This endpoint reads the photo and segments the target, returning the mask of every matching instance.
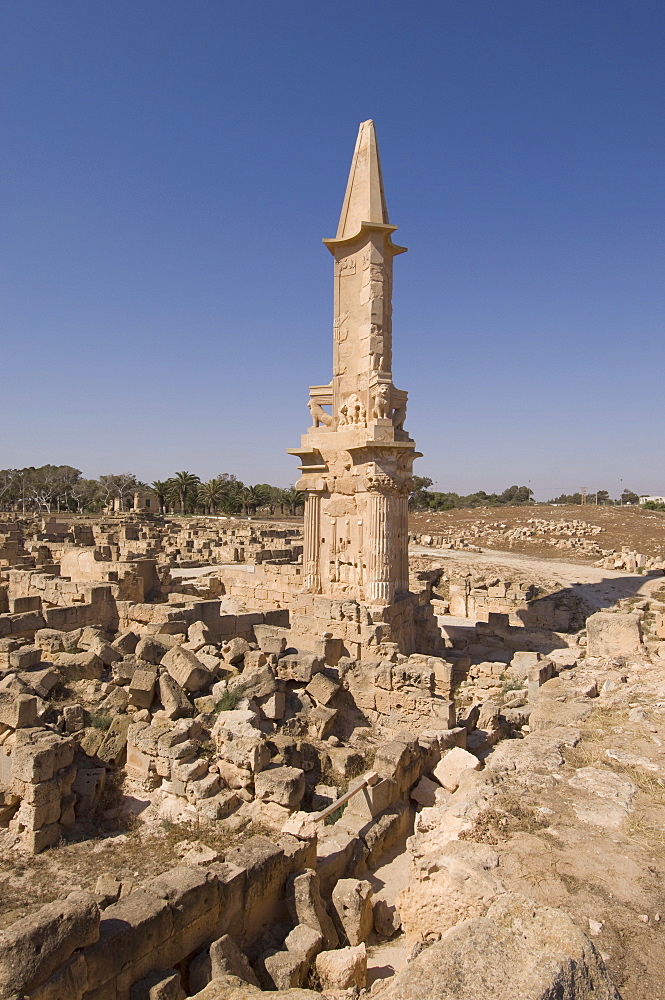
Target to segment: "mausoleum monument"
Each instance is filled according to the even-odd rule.
[[[304,587],[309,593],[356,600],[370,606],[391,606],[408,595],[408,495],[412,485],[412,465],[416,457],[415,444],[404,428],[407,393],[394,387],[392,375],[392,277],[394,256],[406,251],[391,239],[397,227],[389,223],[374,124],[370,119],[360,126],[336,237],[324,240],[334,259],[333,379],[329,384],[310,387],[309,409],[314,423],[302,437],[300,448],[289,451],[300,458],[302,475],[297,486],[307,492],[304,535]]]

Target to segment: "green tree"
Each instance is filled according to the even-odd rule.
[[[258,507],[263,506],[266,501],[266,496],[264,488],[261,484],[257,484],[256,486],[245,486],[240,495],[244,514],[255,514]]]
[[[126,507],[133,497],[136,490],[141,484],[133,473],[125,472],[127,473],[103,475],[99,477],[98,482],[100,486],[102,494],[105,500],[106,506],[110,506],[114,500],[118,500],[120,510],[124,511]]]
[[[198,488],[198,499],[204,508],[206,513],[211,514],[216,513],[224,497],[225,493],[224,485],[221,480],[214,478],[206,483],[202,483]]]
[[[153,481],[150,485],[150,487],[155,494],[159,502],[160,514],[164,514],[166,505],[168,501],[171,485],[170,480],[163,481]]]
[[[621,504],[639,504],[639,496],[635,493],[628,489],[624,489],[621,498]]]
[[[298,490],[294,487],[280,491],[282,510],[286,506],[291,516],[296,516],[298,509],[304,509],[306,497],[305,491]]]
[[[200,479],[199,477],[187,471],[182,471],[176,473],[170,480],[171,485],[169,493],[169,498],[174,500],[179,504],[181,514],[187,513],[188,509],[196,500]]]

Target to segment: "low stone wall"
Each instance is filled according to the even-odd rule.
[[[228,933],[243,950],[255,954],[269,926],[294,923],[287,905],[287,882],[299,873],[316,870],[324,899],[329,897],[339,879],[348,877],[377,864],[382,854],[408,833],[410,817],[408,799],[411,788],[439,761],[446,733],[427,733],[415,741],[387,741],[376,755],[374,766],[381,779],[352,798],[339,822],[330,827],[320,826],[320,838],[300,839],[284,834],[271,839],[257,835],[225,853],[224,860],[203,866],[180,866],[161,874],[99,912],[94,896],[83,892],[73,893],[65,900],[50,904],[0,934],[0,995],[5,1000],[17,1000],[29,994],[31,1000],[134,1000],[133,986],[156,971],[177,969],[186,984],[191,961],[215,940]]]

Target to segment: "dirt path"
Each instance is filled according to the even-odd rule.
[[[372,872],[365,876],[374,887],[374,900],[384,899],[389,906],[394,906],[399,892],[408,885],[411,874],[411,858],[406,849],[406,841],[402,840],[389,852],[383,857],[381,865]],[[389,978],[402,968],[410,955],[404,937],[401,933],[388,941],[374,935],[367,947],[367,988],[369,989],[375,981]]]

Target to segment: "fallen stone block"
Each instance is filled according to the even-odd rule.
[[[345,990],[355,987],[360,990],[364,989],[366,985],[367,959],[365,943],[355,947],[348,947],[336,950],[322,952],[317,956],[315,965],[322,990]],[[421,993],[421,1000],[425,995]]]
[[[599,611],[586,619],[587,639],[587,656],[592,657],[613,658],[622,656],[632,658],[641,656],[644,651],[639,612],[630,613]]]
[[[462,775],[466,770],[479,770],[481,765],[477,757],[459,747],[454,747],[446,753],[433,770],[433,775],[442,787],[448,791],[453,792],[457,789]]]
[[[212,676],[210,672],[197,658],[194,653],[179,646],[175,646],[164,655],[161,664],[175,681],[187,692],[198,692],[210,685],[212,681]]]
[[[158,693],[159,699],[167,716],[171,719],[190,717],[193,713],[193,707],[184,690],[168,672],[163,671],[159,674],[158,685]]]
[[[306,691],[314,700],[318,705],[328,706],[342,686],[336,681],[330,678],[324,673],[320,672],[315,675],[307,686]]]
[[[275,802],[293,811],[297,809],[303,797],[305,788],[305,779],[304,770],[287,766],[267,767],[255,776],[255,795],[259,799]]]
[[[316,871],[308,869],[291,878],[287,884],[286,896],[290,914],[294,923],[308,926],[321,934],[324,946],[328,951],[337,948],[339,939],[334,923],[326,908],[321,896],[319,880]]]
[[[377,934],[388,939],[394,936],[401,927],[401,919],[395,906],[389,905],[385,899],[379,899],[374,904],[373,912],[374,928]]]
[[[133,673],[129,687],[129,703],[138,708],[149,708],[153,701],[157,677],[157,673],[156,669],[143,669],[139,668]]]
[[[138,641],[133,652],[136,657],[141,660],[157,666],[168,651],[168,647],[153,636],[145,636]]]
[[[0,724],[15,729],[21,729],[33,727],[36,723],[38,712],[38,704],[36,696],[25,694],[15,695],[8,691],[0,691]]]
[[[39,664],[41,660],[42,651],[39,645],[21,646],[21,647],[14,651],[9,653],[9,661],[10,667],[16,670],[26,670]]]
[[[180,973],[174,969],[154,971],[133,985],[130,990],[130,1000],[184,1000],[185,993],[182,987]]]
[[[373,907],[372,903],[373,893],[372,886],[367,880],[353,879],[340,879],[333,890],[332,897],[332,904],[338,920],[346,938],[353,947],[367,940],[373,929]]]
[[[99,679],[103,676],[104,666],[102,660],[93,652],[86,651],[78,653],[64,653],[58,655],[58,665],[65,679],[71,681],[89,679]]]

